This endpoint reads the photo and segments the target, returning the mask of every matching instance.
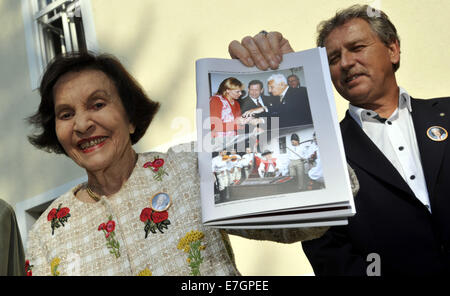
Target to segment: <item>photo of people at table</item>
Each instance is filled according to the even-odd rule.
[[[215,203],[219,203],[237,200],[264,196],[282,194],[321,189],[325,188],[324,178],[321,163],[319,149],[314,129],[310,126],[294,129],[290,129],[286,132],[282,132],[277,139],[272,139],[271,144],[261,145],[257,142],[253,147],[246,146],[244,152],[238,152],[235,144],[212,153],[212,165],[211,169],[214,176]]]

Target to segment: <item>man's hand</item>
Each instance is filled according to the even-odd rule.
[[[282,60],[282,55],[294,51],[291,47],[288,40],[283,37],[281,33],[277,32],[272,32],[268,33],[257,33],[254,37],[248,36],[243,38],[241,42],[234,40],[229,45],[229,51],[231,58],[240,60],[245,65],[251,67],[256,65],[256,67],[262,70],[266,70],[270,67],[272,69],[277,69]]]
[[[255,114],[261,113],[265,111],[264,107],[256,107],[258,108],[251,109],[247,111],[242,114],[242,117],[247,118],[248,118],[254,115]]]

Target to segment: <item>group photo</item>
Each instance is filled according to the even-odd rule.
[[[212,172],[214,176],[214,197],[216,203],[220,203],[237,200],[324,188],[324,184],[319,151],[316,140],[303,68],[299,67],[285,70],[246,74],[236,73],[209,73],[211,96],[209,100],[210,112],[212,143],[215,150],[212,154]]]
[[[263,146],[257,143],[252,147],[245,147],[245,152],[238,152],[234,145],[212,154],[212,171],[214,175],[214,194],[216,204],[220,203],[250,198],[314,190],[325,188],[324,180],[319,150],[313,129],[309,125],[302,128],[295,127],[293,132],[289,132],[292,128],[285,129],[278,138],[272,139],[271,143]]]

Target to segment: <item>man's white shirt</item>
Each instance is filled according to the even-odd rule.
[[[260,95],[259,97],[255,99],[250,96],[248,97],[253,101],[255,105],[258,105],[258,102],[262,107],[266,107],[265,106],[261,97]]]
[[[227,170],[228,168],[228,166],[227,161],[222,160],[222,156],[220,154],[212,159],[212,171],[215,172],[222,172]]]
[[[426,183],[420,158],[420,154],[411,114],[412,109],[410,96],[403,88],[399,88],[399,103],[397,108],[384,123],[378,119],[378,114],[372,110],[368,110],[351,105],[349,105],[349,113],[352,117],[361,127],[366,134],[391,163],[409,186],[419,200],[431,211],[430,203]]]
[[[253,161],[254,156],[253,153],[248,153],[244,155],[243,154],[241,161],[242,166],[249,166],[250,162]]]
[[[288,156],[289,160],[297,160],[302,159],[306,160],[310,158],[318,148],[316,144],[311,142],[307,142],[296,146],[290,146],[288,149]]]

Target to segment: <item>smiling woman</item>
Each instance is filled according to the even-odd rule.
[[[199,179],[196,154],[192,152],[173,152],[180,149],[172,149],[165,153],[136,153],[132,146],[143,136],[159,106],[148,98],[139,86],[118,61],[111,56],[76,53],[57,57],[44,74],[40,88],[41,103],[36,114],[28,119],[41,131],[29,137],[31,143],[40,149],[66,155],[87,171],[88,181],[75,187],[55,200],[32,227],[28,237],[27,258],[33,275],[144,275],[238,275],[227,235],[219,230],[204,227],[201,222]],[[272,231],[258,233],[244,232],[235,234],[287,242],[319,237],[327,228]],[[181,252],[179,245],[180,240],[185,244]]]
[[[232,137],[236,135],[238,129],[242,129],[245,122],[241,115],[240,105],[237,100],[239,99],[242,94],[242,90],[243,86],[241,81],[233,77],[229,77],[222,81],[218,89],[217,94],[210,98],[210,107],[211,129],[213,137]]]
[[[42,101],[37,113],[28,119],[31,123],[40,128],[42,132],[29,137],[31,143],[37,147],[51,152],[64,153],[80,166],[85,169],[88,175],[88,186],[92,192],[102,195],[109,195],[117,192],[131,173],[136,161],[136,154],[132,148],[132,144],[136,143],[144,134],[159,107],[158,103],[150,101],[140,87],[123,67],[118,60],[108,55],[97,56],[89,54],[72,53],[56,59],[48,68],[42,80],[40,90]],[[91,201],[87,190],[82,190],[77,198],[81,200]]]

